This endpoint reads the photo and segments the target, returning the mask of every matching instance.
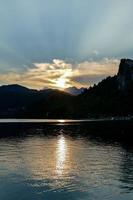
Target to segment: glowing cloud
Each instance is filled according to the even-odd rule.
[[[97,61],[86,61],[79,63],[71,64],[73,63],[68,63],[62,60],[54,59],[52,63],[34,63],[32,68],[28,68],[25,72],[12,72],[4,73],[0,75],[0,80],[1,84],[21,84],[28,87],[33,88],[39,89],[46,88],[64,89],[71,86],[82,87],[88,87],[93,84],[108,76],[112,76],[116,74],[118,69],[119,61],[120,60],[115,59],[111,59],[105,58],[100,61],[96,62]]]

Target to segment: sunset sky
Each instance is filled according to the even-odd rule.
[[[81,87],[88,87],[98,82],[106,76],[116,74],[119,66],[120,58],[133,58],[133,1],[131,0],[73,0],[0,0],[0,84],[12,84],[17,83],[32,88],[40,89],[43,88],[64,88],[72,86]]]

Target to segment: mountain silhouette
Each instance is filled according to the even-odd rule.
[[[64,91],[68,93],[76,96],[83,93],[83,92],[87,89],[83,87],[79,88],[73,87],[69,87],[65,89],[66,90]]]
[[[63,91],[51,89],[37,90],[29,89],[25,87],[16,84],[12,85],[5,85],[0,87],[0,118],[84,118],[97,117],[124,116],[133,115],[133,61],[129,59],[122,59],[120,63],[119,69],[117,75],[112,77],[108,77],[96,85],[87,89],[81,89],[78,96],[76,88],[69,88],[69,90]]]

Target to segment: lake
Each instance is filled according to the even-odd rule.
[[[116,128],[116,121],[115,126],[109,125],[114,128],[110,130],[107,124],[98,125],[94,124],[89,125],[88,123],[83,124],[79,122],[76,124],[66,124],[62,121],[51,124],[37,124],[31,123],[26,125],[23,120],[23,124],[19,123],[15,124],[3,122],[0,126],[0,200],[13,200],[17,199],[22,200],[89,200],[133,200],[133,147],[131,143],[130,144],[113,136],[117,133],[119,135],[123,134],[123,130],[126,131],[122,125],[118,123]],[[112,132],[112,137],[108,137],[108,133]]]

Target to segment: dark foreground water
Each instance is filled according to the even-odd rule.
[[[0,200],[78,200],[133,200],[133,152],[132,145],[129,145],[117,140],[107,139],[100,136],[94,136],[87,125],[82,126],[80,125],[50,125],[40,126],[42,125],[23,127],[18,125],[15,127],[11,125],[7,128],[7,126],[0,128]],[[108,133],[109,129],[105,128],[104,132]],[[118,126],[116,130],[120,130]],[[97,132],[102,130],[97,129]]]

